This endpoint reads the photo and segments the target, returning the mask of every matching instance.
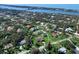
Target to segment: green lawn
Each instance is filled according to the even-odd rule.
[[[43,38],[47,41],[45,42],[52,41],[50,42],[55,42],[59,40],[62,40],[68,37],[65,35],[61,35],[63,34],[56,36],[58,37],[53,37],[51,33],[50,32],[46,33],[48,34],[48,36]]]

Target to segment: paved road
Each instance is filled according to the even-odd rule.
[[[67,40],[71,41],[69,40],[73,37],[68,37],[70,38],[67,38],[54,42],[51,44],[56,44]]]

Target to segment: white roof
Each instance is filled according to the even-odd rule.
[[[75,50],[74,50],[76,54],[79,54],[79,47],[76,46]]]
[[[67,48],[63,47],[61,48],[57,51],[62,52],[66,53],[66,49]]]
[[[73,34],[78,35],[79,35],[77,32]]]
[[[70,27],[68,29],[67,27],[65,31],[73,31]]]
[[[76,50],[79,51],[79,47],[76,46]]]
[[[21,45],[26,43],[26,40],[22,40],[20,43]]]

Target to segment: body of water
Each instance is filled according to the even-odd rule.
[[[63,8],[68,9],[79,10],[79,4],[16,4],[19,6],[30,6],[43,7],[56,8]],[[20,8],[12,7],[4,6],[0,6],[0,8],[5,8],[12,9],[21,10],[25,10],[35,12],[42,12],[53,13],[57,13],[66,14],[75,15],[79,15],[79,12],[65,12],[61,10],[39,10],[41,9],[37,10],[39,9],[35,10],[29,10],[26,8]]]
[[[68,9],[79,10],[79,4],[18,4],[16,5],[25,6],[35,6],[40,7],[44,7],[57,8],[63,8]]]

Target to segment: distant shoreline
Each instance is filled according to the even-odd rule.
[[[79,10],[68,9],[60,8],[53,8],[45,7],[41,7],[29,6],[23,6],[13,5],[1,4],[0,3],[0,8],[7,9],[12,9],[19,10],[23,10],[35,12],[44,12],[51,13],[55,13],[68,14],[73,14],[71,15],[75,14],[73,15],[79,15]]]
[[[7,5],[11,5],[24,6],[32,6],[37,7],[41,7],[54,8],[61,8],[68,9],[79,10],[79,4],[5,4]]]

